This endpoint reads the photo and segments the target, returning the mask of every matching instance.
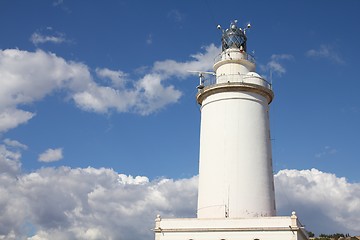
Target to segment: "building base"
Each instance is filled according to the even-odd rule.
[[[158,215],[155,221],[155,240],[307,240],[308,236],[307,232],[298,220],[294,211],[291,217],[264,217],[252,218],[232,219],[228,218],[220,219],[203,219],[193,218],[171,219],[163,219]]]

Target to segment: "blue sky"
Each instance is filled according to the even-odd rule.
[[[273,83],[275,98],[271,105],[271,129],[273,149],[274,172],[280,181],[282,174],[299,179],[298,183],[309,176],[330,177],[329,189],[348,189],[353,204],[331,216],[321,212],[326,220],[345,212],[360,211],[359,139],[360,125],[360,83],[358,75],[360,33],[356,24],[360,21],[360,1],[275,1],[227,1],[222,3],[210,0],[194,1],[9,1],[0,1],[0,50],[0,109],[1,173],[20,179],[31,179],[37,174],[43,177],[50,173],[62,180],[78,171],[84,174],[119,174],[126,184],[159,186],[159,179],[169,179],[180,192],[183,181],[196,181],[198,165],[200,110],[195,100],[198,78],[186,70],[211,70],[213,59],[219,52],[221,33],[216,28],[217,23],[227,27],[231,20],[237,19],[242,26],[251,21],[252,27],[248,32],[248,51],[254,51],[257,63],[257,71]],[[39,216],[35,210],[13,221],[13,228],[0,229],[0,236],[10,236],[11,231],[20,236],[25,235],[34,239],[45,239],[56,228],[43,223],[52,220],[52,214]],[[158,211],[171,216],[187,215],[196,204],[196,196],[193,205],[184,210],[173,202],[165,209],[154,207],[144,227],[152,224],[152,214]],[[360,234],[359,227],[335,221],[336,230]],[[281,215],[296,206],[285,204],[283,200],[277,199]],[[88,233],[95,239],[100,230],[87,224],[82,229],[93,229]],[[309,229],[315,231],[332,231],[326,227],[317,225]],[[81,239],[74,229],[67,238]],[[302,207],[304,221],[312,219],[305,214],[309,208]],[[30,193],[23,193],[24,203],[29,203]],[[334,206],[343,204],[344,198],[339,198]],[[8,192],[3,179],[0,186]],[[14,189],[21,188],[14,179]],[[10,212],[11,205],[1,206]],[[194,186],[190,195],[197,194]],[[149,236],[139,234],[136,239]]]

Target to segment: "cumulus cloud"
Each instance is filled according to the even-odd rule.
[[[3,144],[0,144],[0,173],[3,177],[8,175],[13,177],[20,173],[21,164],[20,160],[22,151],[27,149],[28,147],[18,141],[9,139],[8,138],[3,140]],[[1,203],[1,198],[0,201]]]
[[[270,58],[270,60],[264,65],[260,65],[260,69],[265,72],[270,72],[270,74],[276,74],[279,76],[281,76],[286,73],[286,68],[285,68],[283,63],[284,61],[293,60],[294,58],[292,55],[288,54],[273,54]]]
[[[340,232],[360,235],[360,204],[360,183],[349,183],[345,178],[341,177],[340,178],[333,174],[322,172],[316,169],[310,170],[281,170],[275,176],[275,184],[277,192],[277,203],[280,213],[287,213],[295,209],[300,216],[303,223],[306,224],[308,230],[318,233],[331,233]]]
[[[3,182],[1,180],[8,177],[9,176],[15,177],[16,175],[20,173],[21,164],[20,160],[21,156],[21,150],[17,149],[11,149],[5,144],[0,144],[0,189]],[[1,203],[1,199],[0,197],[0,201]]]
[[[184,62],[179,62],[170,59],[162,61],[157,61],[150,69],[146,68],[144,76],[136,81],[129,82],[126,78],[129,75],[121,71],[115,71],[107,69],[97,69],[97,74],[104,78],[108,78],[122,87],[116,88],[105,86],[91,85],[86,90],[74,94],[74,99],[77,105],[84,110],[102,113],[107,112],[110,108],[115,109],[119,112],[126,112],[130,111],[138,113],[142,115],[148,115],[172,103],[176,103],[180,98],[182,94],[180,90],[176,89],[174,85],[166,85],[165,82],[174,77],[182,79],[190,75],[189,70],[196,70],[200,69],[205,71],[211,69],[214,58],[221,50],[212,44],[203,48],[203,52],[191,55],[191,60]]]
[[[133,177],[128,175],[120,174],[110,169],[81,168],[73,169],[66,167],[58,168],[44,168],[25,174],[18,169],[17,174],[5,175],[0,175],[0,210],[2,214],[0,221],[0,239],[48,239],[122,239],[131,240],[150,239],[154,236],[150,229],[154,227],[154,218],[158,213],[164,216],[173,217],[195,216],[197,178],[175,180],[169,179],[159,179],[151,181],[146,177],[142,176]],[[1,154],[0,163],[9,164]]]
[[[138,240],[153,239],[153,233],[150,229],[154,227],[154,218],[158,214],[168,218],[179,217],[196,217],[197,185],[198,177],[174,180],[167,178],[151,180],[144,176],[132,176],[116,172],[112,169],[100,168],[72,168],[68,167],[50,168],[44,168],[28,173],[22,173],[20,166],[21,152],[10,149],[3,143],[0,147],[0,211],[3,215],[0,219],[0,239],[26,239],[30,240],[61,239],[111,239]],[[295,209],[302,223],[306,224],[308,230],[318,233],[329,233],[340,232],[354,234],[360,234],[360,183],[350,183],[344,178],[313,169],[311,170],[281,170],[275,176],[275,180],[278,214],[289,216]]]
[[[50,149],[52,148],[48,149],[44,152],[39,155],[38,160],[41,162],[53,162],[61,160],[63,157],[63,150],[62,148]]]
[[[26,111],[17,109],[13,109],[9,108],[11,109],[3,109],[0,113],[0,132],[6,131],[9,129],[14,128],[23,123],[25,123],[31,119],[36,114]]]
[[[306,52],[306,56],[313,58],[322,58],[327,59],[334,63],[341,64],[345,64],[345,62],[338,53],[334,50],[332,46],[323,44],[317,49],[313,49],[309,50]]]
[[[73,91],[84,89],[92,80],[88,69],[83,63],[68,62],[54,54],[38,50],[35,52],[22,51],[17,49],[0,50],[0,132],[6,131],[28,121],[36,115],[34,113],[20,109],[18,107],[40,100],[55,90],[63,88],[67,88]]]
[[[121,88],[125,86],[127,80],[126,79],[128,75],[128,74],[125,73],[119,70],[117,71],[111,70],[107,68],[97,68],[96,71],[97,76],[104,79],[108,79],[111,81],[111,85],[117,87]]]
[[[32,52],[13,49],[0,50],[0,132],[4,132],[28,121],[35,116],[35,113],[20,108],[27,104],[33,103],[58,90],[65,90],[69,98],[73,100],[78,107],[84,110],[100,113],[106,113],[112,109],[118,112],[132,112],[143,115],[150,114],[170,104],[178,102],[182,94],[174,85],[168,83],[170,79],[183,78],[189,75],[188,70],[206,70],[210,69],[215,56],[220,50],[213,45],[209,45],[203,49],[202,53],[191,55],[191,60],[184,62],[177,62],[173,60],[158,61],[151,67],[147,68],[142,77],[134,80],[129,78],[129,74],[119,70],[113,70],[106,68],[96,68],[96,76],[91,75],[91,70],[83,63],[66,60],[54,54],[39,50]],[[110,80],[110,84],[96,82],[97,78],[105,80]]]

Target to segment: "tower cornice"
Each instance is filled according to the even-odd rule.
[[[222,83],[210,85],[202,89],[198,92],[196,96],[197,101],[201,106],[204,99],[213,94],[224,92],[251,92],[259,94],[263,96],[268,100],[268,104],[270,104],[274,98],[274,94],[272,90],[266,87],[261,86],[257,84],[250,83],[244,82],[228,82],[226,83]]]

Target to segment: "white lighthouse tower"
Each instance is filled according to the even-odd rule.
[[[275,216],[275,205],[269,121],[269,105],[273,98],[273,92],[269,83],[255,72],[255,64],[253,60],[246,52],[246,43],[247,39],[244,31],[237,27],[234,21],[227,30],[223,31],[222,38],[222,52],[214,65],[214,70],[216,74],[216,82],[200,90],[197,96],[197,100],[201,107],[200,156],[199,175],[198,218],[235,218],[269,216]]]
[[[276,216],[276,211],[269,122],[269,106],[274,96],[271,84],[255,72],[255,61],[246,51],[247,38],[245,34],[246,29],[239,28],[234,20],[228,29],[222,31],[222,52],[214,63],[215,82],[199,82],[197,100],[201,107],[200,153],[199,166],[199,181],[197,218],[188,219],[163,219],[159,215],[156,220],[155,235],[155,240],[213,240],[272,239],[276,240],[303,239],[308,239],[306,232],[293,212],[291,216],[280,217]]]

